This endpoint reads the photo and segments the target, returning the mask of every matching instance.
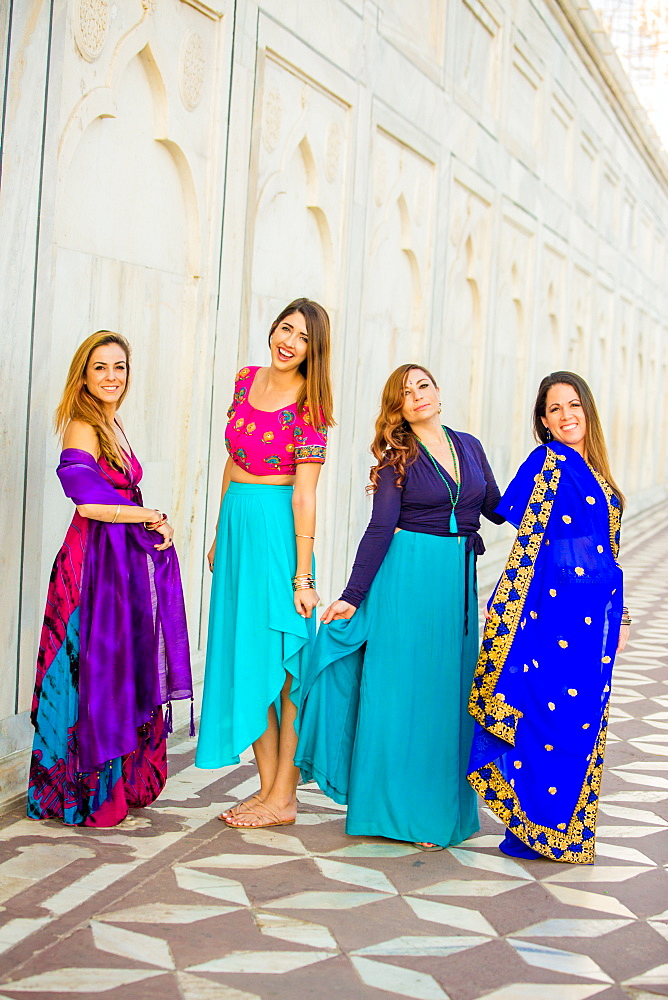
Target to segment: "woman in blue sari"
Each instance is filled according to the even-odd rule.
[[[540,443],[519,469],[496,510],[519,529],[506,565],[491,600],[469,706],[476,725],[467,779],[508,829],[500,851],[511,856],[586,864],[593,863],[598,802],[604,758],[612,670],[616,652],[625,648],[630,620],[623,604],[622,572],[617,562],[623,497],[610,472],[606,448],[592,392],[582,378],[569,372],[554,372],[541,381],[534,409],[534,435]]]

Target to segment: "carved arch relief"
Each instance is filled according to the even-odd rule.
[[[303,295],[320,301],[332,313],[339,299],[347,176],[342,168],[346,156],[348,107],[270,52],[264,58],[256,114],[256,126],[251,169],[257,195],[250,201],[247,233],[250,261],[247,277],[249,288],[249,344],[240,343],[240,352],[254,361],[264,357],[267,331],[273,318],[290,299]]]
[[[109,85],[91,90],[77,106],[60,140],[59,177],[62,189],[57,226],[57,241],[78,250],[182,274],[197,274],[199,269],[199,216],[195,184],[185,152],[168,135],[168,100],[164,79],[144,32],[137,30],[134,41],[144,44],[134,53],[127,45],[127,35],[118,46],[124,48],[125,60],[113,59]]]

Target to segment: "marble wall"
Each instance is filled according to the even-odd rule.
[[[441,383],[446,421],[481,436],[502,486],[530,446],[529,410],[538,380],[548,369],[573,367],[589,379],[600,403],[616,471],[636,515],[665,499],[666,428],[668,164],[589,8],[564,0],[117,0],[8,0],[0,6],[0,82],[3,88],[0,193],[0,358],[3,373],[0,633],[5,643],[4,683],[0,687],[0,799],[20,790],[30,732],[27,713],[49,569],[71,512],[54,476],[58,450],[50,421],[74,346],[94,328],[119,329],[134,346],[134,385],[123,412],[134,448],[144,461],[146,501],[168,508],[177,528],[197,670],[201,672],[208,590],[202,559],[217,515],[226,410],[236,367],[266,361],[266,327],[285,302],[304,293],[325,303],[333,320],[337,425],[321,485],[317,552],[322,598],[337,596],[370,509],[364,492],[373,422],[383,381],[394,365],[413,359],[431,366]],[[488,532],[492,554],[501,554],[509,536]]]

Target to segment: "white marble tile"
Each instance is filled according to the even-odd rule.
[[[418,890],[412,890],[411,895],[476,897],[483,898],[493,897],[517,888],[524,887],[533,883],[529,880],[516,881],[476,880],[447,880],[430,885]]]
[[[143,981],[164,974],[163,970],[124,969],[118,968],[90,968],[73,967],[52,970],[11,982],[11,992],[43,992],[56,994],[59,1000],[71,993],[96,994]]]
[[[188,924],[238,911],[239,907],[235,906],[214,906],[184,905],[161,902],[144,904],[125,909],[97,915],[95,919],[100,922],[117,923],[176,924]]]
[[[287,973],[323,961],[332,957],[332,953],[324,951],[294,951],[237,951],[220,958],[215,959],[190,967],[187,971],[235,973],[240,974],[278,974]]]
[[[259,911],[254,914],[255,921],[261,933],[298,945],[316,948],[322,950],[338,950],[338,945],[330,930],[324,925],[305,921],[295,918],[278,914],[267,913]]]
[[[239,765],[232,765],[214,770],[200,769],[193,764],[184,769],[174,776],[169,778],[161,797],[161,805],[167,802],[185,802],[190,799],[196,798],[199,792],[211,785],[235,769]],[[254,784],[257,785],[257,778]]]
[[[257,830],[245,830],[239,833],[244,842],[256,846],[267,849],[276,849],[288,852],[295,855],[307,856],[309,852],[298,837],[287,834],[275,832],[271,829],[259,829]]]
[[[174,873],[178,884],[180,888],[192,891],[226,901],[246,906],[250,905],[248,898],[242,885],[237,881],[179,866],[175,866]]]
[[[176,972],[176,978],[183,1000],[263,1000],[257,994],[244,991],[197,976],[184,972]]]
[[[348,864],[323,858],[314,857],[314,862],[323,875],[328,878],[346,883],[363,887],[372,891],[396,894],[397,890],[384,874],[372,868]]]
[[[255,772],[236,785],[228,789],[225,793],[226,797],[234,800],[237,802],[244,801],[252,795],[257,793],[259,788],[259,781],[257,773]]]
[[[334,812],[328,813],[315,813],[298,811],[295,822],[296,827],[319,825],[323,823],[336,821],[341,819],[340,815]]]
[[[651,836],[658,833],[665,833],[666,825],[659,826],[640,825],[634,826],[616,826],[598,825],[597,830],[598,836],[614,839],[638,839]]]
[[[668,986],[668,964],[664,964],[648,970],[644,973],[625,982],[623,986]]]
[[[392,843],[368,843],[362,842],[354,844],[325,853],[321,856],[328,857],[371,858],[395,858],[422,853],[408,844]]]
[[[105,889],[137,867],[137,861],[124,864],[104,864],[43,901],[40,906],[55,915],[61,915],[71,910],[92,898],[95,894]]]
[[[0,954],[5,952],[37,931],[50,922],[51,917],[41,917],[37,918],[15,918],[10,920],[5,924],[0,927]]]
[[[660,761],[632,761],[625,764],[615,766],[612,770],[616,773],[623,773],[629,771],[668,771],[668,762]]]
[[[449,852],[462,864],[468,867],[476,868],[520,879],[533,880],[537,876],[531,870],[508,858],[496,855],[489,855],[458,848],[450,848]]]
[[[623,882],[653,869],[653,867],[624,865],[616,866],[603,866],[596,864],[592,866],[574,866],[555,873],[542,880],[542,884],[555,882],[600,883],[614,883]]]
[[[324,808],[333,810],[340,813],[345,813],[348,808],[344,805],[336,802],[323,794],[309,791],[303,791],[298,788],[297,795],[298,801],[308,805],[312,805],[318,808]]]
[[[645,742],[645,737],[629,740],[630,743],[638,748],[644,753],[662,756],[668,756],[668,744],[661,744],[657,742],[662,736],[653,734],[650,738],[653,742]]]
[[[388,900],[387,894],[355,892],[329,892],[309,891],[277,899],[273,901],[264,903],[262,907],[274,909],[320,909],[325,910],[354,908],[381,900]]]
[[[587,955],[581,954],[529,943],[517,939],[507,938],[508,942],[516,951],[521,958],[531,966],[571,975],[612,983],[613,979],[592,959]]]
[[[654,929],[664,940],[668,941],[668,923],[660,921],[652,920],[648,920],[648,925]]]
[[[622,790],[606,795],[601,798],[601,803],[628,802],[655,803],[668,801],[668,790],[661,790],[651,791],[622,789]]]
[[[460,931],[465,931],[494,937],[498,934],[495,929],[483,915],[476,910],[452,905],[448,903],[436,902],[425,899],[417,899],[405,896],[405,901],[419,918],[425,920],[453,927]]]
[[[668,778],[661,777],[647,774],[632,772],[622,772],[618,769],[614,769],[613,773],[625,782],[631,784],[645,786],[655,789],[668,789]],[[646,766],[645,770],[650,770]]]
[[[162,969],[175,969],[175,962],[168,943],[160,938],[136,932],[93,920],[90,924],[95,945],[98,949],[120,957],[157,966]]]
[[[498,833],[489,835],[475,835],[460,844],[459,847],[464,849],[477,850],[481,848],[497,848],[501,838]]]
[[[607,894],[596,893],[561,885],[542,883],[547,890],[559,901],[567,905],[575,906],[604,913],[621,916],[635,918],[635,914],[616,898]]]
[[[524,928],[517,932],[523,937],[563,937],[596,938],[612,932],[628,925],[634,921],[627,919],[589,919],[567,918],[555,918],[545,920]]]
[[[365,958],[353,956],[351,962],[362,980],[366,985],[387,991],[395,995],[405,996],[419,1000],[449,1000],[448,996],[432,976],[409,969],[405,969],[397,966],[376,962]]]
[[[430,957],[444,957],[477,947],[494,939],[481,936],[458,936],[454,935],[449,937],[407,935],[380,942],[351,952],[351,954],[358,955]]]
[[[46,878],[77,860],[95,857],[94,851],[87,847],[73,844],[46,844],[35,843],[19,847],[19,853],[14,857],[0,864],[0,878],[4,877],[28,879],[34,881]],[[33,827],[32,835],[36,832]]]
[[[183,863],[183,867],[201,869],[219,868],[230,869],[259,869],[296,860],[298,858],[282,855],[254,855],[236,853],[238,854],[224,854],[197,859]]]
[[[517,983],[502,988],[484,996],[481,1000],[540,1000],[582,1000],[586,1000],[609,988],[607,986],[572,984],[561,983],[557,984],[537,983]]]
[[[606,801],[599,804],[599,811],[603,813],[607,816],[611,816],[615,819],[629,819],[636,823],[646,823],[652,826],[668,826],[668,821],[649,809],[635,809],[630,806],[620,806]]]
[[[20,894],[33,884],[32,880],[21,878],[17,878],[0,875],[0,904]]]

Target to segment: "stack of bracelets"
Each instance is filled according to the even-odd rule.
[[[625,625],[629,627],[633,620],[630,618],[629,611],[628,607],[624,606],[622,614],[621,625]]]
[[[167,514],[159,512],[156,508],[156,512],[160,515],[158,520],[151,522],[144,522],[145,526],[148,530],[156,530],[168,521]]]
[[[310,574],[303,574],[301,575],[297,575],[292,578],[293,591],[297,591],[303,589],[316,589],[316,582],[314,577]]]

